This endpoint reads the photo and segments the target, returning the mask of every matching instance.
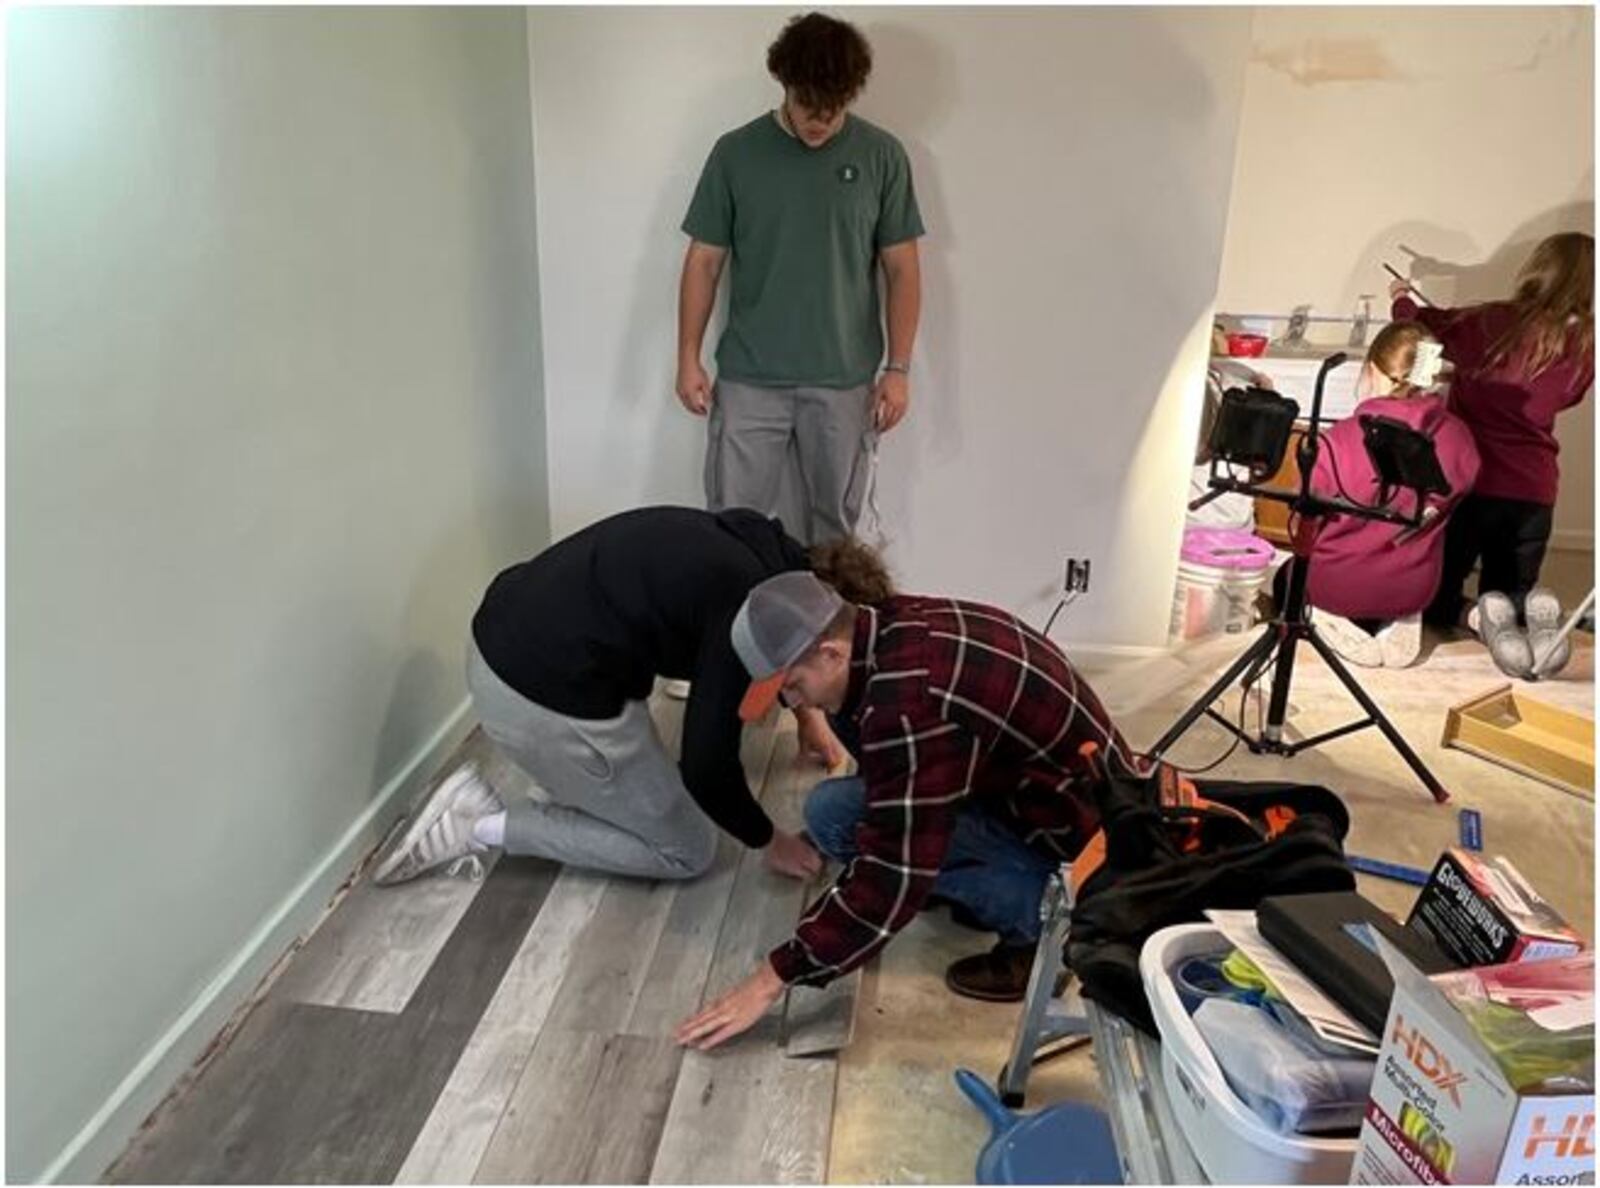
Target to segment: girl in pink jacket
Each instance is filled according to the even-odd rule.
[[[1374,338],[1356,388],[1362,400],[1353,413],[1323,434],[1311,486],[1315,493],[1373,507],[1381,501],[1380,482],[1365,449],[1361,417],[1376,416],[1398,421],[1430,437],[1451,490],[1449,496],[1429,495],[1423,513],[1427,519],[1421,529],[1333,514],[1309,526],[1311,562],[1307,587],[1317,629],[1341,656],[1359,665],[1401,667],[1413,664],[1421,648],[1421,614],[1438,591],[1444,557],[1445,523],[1453,507],[1473,488],[1481,461],[1468,425],[1449,411],[1443,396],[1410,382],[1419,344],[1433,338],[1419,322],[1391,322]],[[1409,516],[1416,511],[1417,494],[1408,488],[1392,495],[1389,507]]]

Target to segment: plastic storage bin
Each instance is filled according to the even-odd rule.
[[[1280,1135],[1269,1128],[1231,1090],[1218,1064],[1182,1004],[1170,973],[1188,958],[1214,954],[1230,947],[1220,931],[1208,923],[1162,929],[1147,941],[1140,955],[1141,975],[1161,1037],[1162,1074],[1176,1119],[1202,1169],[1214,1183],[1281,1184],[1348,1184],[1358,1139]]]

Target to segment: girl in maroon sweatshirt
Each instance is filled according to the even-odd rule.
[[[1429,495],[1424,508],[1425,523],[1420,529],[1334,514],[1306,527],[1311,540],[1307,594],[1319,633],[1345,658],[1360,665],[1402,667],[1414,662],[1421,648],[1421,614],[1438,590],[1445,548],[1445,522],[1477,478],[1480,459],[1468,427],[1447,409],[1444,397],[1414,384],[1410,378],[1420,343],[1433,338],[1419,322],[1391,322],[1375,338],[1358,381],[1359,406],[1324,434],[1311,480],[1314,493],[1375,507],[1383,497],[1380,480],[1366,452],[1361,417],[1378,416],[1398,421],[1430,437],[1451,492],[1448,496]],[[1395,492],[1388,505],[1408,516],[1416,509],[1415,491]]]
[[[1427,621],[1445,626],[1464,625],[1462,584],[1481,559],[1479,591],[1507,594],[1520,616],[1525,597],[1536,585],[1550,534],[1559,478],[1554,422],[1558,413],[1580,402],[1592,385],[1594,372],[1593,271],[1594,239],[1573,231],[1552,236],[1540,243],[1520,273],[1512,299],[1459,309],[1419,308],[1402,281],[1391,286],[1394,318],[1419,320],[1439,338],[1455,371],[1449,407],[1471,428],[1482,462],[1475,490],[1458,508],[1448,527],[1440,588],[1426,614]]]

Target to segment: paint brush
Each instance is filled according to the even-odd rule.
[[[1383,267],[1391,276],[1407,285],[1410,292],[1425,305],[1431,306],[1435,305],[1414,284],[1411,280],[1385,261]]]

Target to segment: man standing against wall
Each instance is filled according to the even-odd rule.
[[[680,282],[677,395],[692,414],[709,416],[705,477],[708,509],[745,506],[775,515],[784,471],[794,457],[804,511],[784,509],[786,529],[805,544],[851,535],[866,495],[878,434],[893,428],[908,411],[911,354],[921,306],[917,239],[924,233],[905,150],[891,134],[848,112],[871,71],[871,48],[854,26],[816,12],[791,20],[768,51],[767,69],[785,90],[780,107],[719,138],[707,160],[682,228],[691,237]],[[701,363],[702,342],[725,263],[731,276],[728,321],[716,352],[717,378],[714,386]],[[886,290],[887,350],[875,272],[881,262]]]

